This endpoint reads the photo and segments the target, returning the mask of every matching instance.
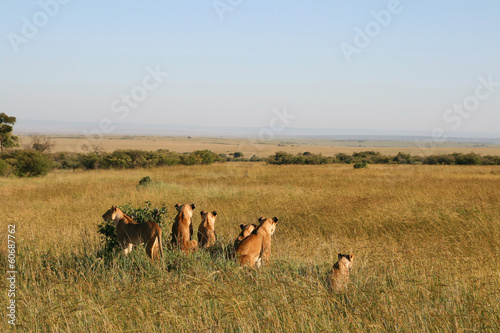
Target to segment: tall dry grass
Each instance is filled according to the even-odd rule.
[[[499,331],[500,327],[500,173],[499,167],[418,166],[370,165],[369,169],[355,170],[348,165],[304,166],[275,166],[252,163],[227,163],[208,166],[181,166],[146,170],[74,172],[54,172],[43,178],[28,179],[0,178],[0,211],[2,229],[5,236],[8,224],[16,224],[18,240],[18,332],[103,332],[284,331],[315,332],[319,331],[358,332],[398,331]],[[201,251],[189,256],[167,251],[160,263],[150,264],[143,250],[137,250],[128,258],[118,255],[111,260],[98,259],[99,241],[96,230],[101,214],[113,204],[143,205],[146,199],[158,205],[165,201],[170,209],[170,222],[174,218],[174,203],[197,203],[194,218],[195,231],[200,221],[199,210],[218,210],[216,229],[219,239],[216,249],[211,252]],[[238,235],[240,223],[254,223],[261,215],[280,218],[273,240],[272,263],[258,272],[240,268],[225,257],[224,250]],[[339,252],[355,254],[351,284],[346,294],[332,294],[327,290],[326,275]],[[139,180],[148,174],[155,183],[146,187],[137,187]],[[0,331],[7,331],[7,320],[3,310],[0,316]],[[164,227],[164,242],[168,242],[171,223]],[[2,257],[7,246],[2,241]],[[5,257],[0,261],[5,272]],[[2,305],[7,297],[2,292]]]

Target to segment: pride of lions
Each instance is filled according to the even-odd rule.
[[[101,216],[106,221],[113,221],[117,238],[124,255],[128,255],[135,245],[143,245],[150,260],[156,260],[163,256],[162,241],[162,229],[154,222],[138,223],[116,206],[113,206]],[[195,204],[176,204],[177,215],[172,226],[171,240],[169,245],[169,249],[178,249],[187,254],[194,252],[199,248],[208,248],[216,243],[215,222],[217,215],[216,211],[208,212],[204,210],[200,211],[201,219],[197,235],[198,241],[192,239],[193,233],[193,224],[192,220],[193,212],[196,208]],[[259,224],[240,224],[241,231],[234,243],[236,258],[240,265],[258,268],[264,263],[269,261],[271,254],[271,236],[275,233],[278,217],[269,218],[261,217],[258,220]],[[336,291],[345,290],[349,280],[349,276],[353,261],[353,254],[346,255],[338,253],[338,261],[333,266],[328,275],[329,287]]]

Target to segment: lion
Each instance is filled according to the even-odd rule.
[[[261,217],[259,219],[259,226],[247,237],[240,243],[236,250],[238,260],[241,265],[260,268],[262,262],[266,262],[269,260],[271,253],[271,237],[275,231],[278,220],[277,216],[272,219]]]
[[[330,289],[332,289],[336,292],[344,291],[347,287],[349,279],[350,272],[353,266],[353,254],[345,255],[338,252],[338,261],[333,266],[328,276],[329,284]]]
[[[197,235],[199,247],[202,248],[206,247],[207,248],[215,244],[216,240],[215,227],[215,222],[217,214],[216,210],[210,213],[204,210],[200,212],[202,220],[199,226]]]
[[[172,234],[171,247],[178,247],[184,252],[188,254],[194,252],[198,248],[198,244],[196,240],[191,239],[193,233],[192,218],[193,211],[196,207],[195,204],[188,205],[186,204],[176,204],[175,207],[177,209],[178,213],[175,218],[175,221],[172,227]]]
[[[248,237],[257,227],[257,225],[255,224],[250,224],[244,225],[246,224],[240,224],[240,227],[241,231],[237,238],[234,242],[234,248],[236,249],[246,237]]]
[[[159,257],[163,255],[161,235],[162,234],[161,229],[155,222],[139,223],[135,221],[129,216],[124,213],[121,209],[113,205],[110,209],[103,214],[102,217],[105,221],[114,221],[115,231],[120,246],[124,255],[128,255],[131,251],[134,245],[144,245],[147,253],[151,260],[159,259]]]

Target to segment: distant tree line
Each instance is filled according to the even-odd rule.
[[[117,150],[111,153],[102,152],[98,153],[93,152],[87,153],[72,153],[66,152],[50,153],[38,151],[34,149],[18,150],[7,151],[0,154],[0,175],[6,175],[13,174],[20,177],[27,176],[35,176],[44,175],[51,170],[56,169],[70,170],[81,169],[87,170],[100,169],[122,169],[145,168],[176,165],[207,165],[212,163],[226,161],[223,157],[208,150],[200,150],[189,153],[178,153],[160,149],[156,151],[128,150]]]
[[[415,164],[438,165],[500,165],[500,156],[494,156],[490,155],[482,156],[473,152],[465,154],[463,153],[439,154],[424,156],[399,153],[394,156],[381,154],[380,152],[370,151],[356,152],[351,154],[339,153],[333,156],[324,156],[321,154],[315,154],[307,152],[296,155],[281,151],[270,156],[266,159],[267,163],[283,165],[286,164],[311,164],[315,165],[322,164],[343,163],[352,164],[350,163],[383,164]]]
[[[277,152],[267,158],[262,159],[254,155],[247,159],[239,152],[227,155],[223,154],[217,154],[208,150],[200,150],[189,153],[178,153],[163,149],[155,151],[131,150],[117,150],[111,153],[101,152],[74,153],[66,152],[51,153],[43,149],[34,149],[39,146],[35,145],[31,148],[8,150],[0,153],[0,176],[14,175],[19,177],[44,175],[54,169],[70,170],[81,169],[85,170],[104,169],[122,169],[145,168],[179,165],[208,165],[216,162],[235,161],[249,161],[253,162],[264,161],[269,164],[285,165],[290,164],[305,164],[316,165],[337,163],[356,164],[363,167],[367,164],[417,164],[440,165],[500,165],[500,156],[482,156],[475,153],[457,153],[422,156],[399,153],[394,156],[384,155],[379,152],[371,151],[358,152],[351,154],[339,153],[333,156],[326,156],[307,152],[294,155],[286,152]]]

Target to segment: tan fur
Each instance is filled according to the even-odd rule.
[[[172,227],[172,235],[171,246],[179,248],[186,253],[192,253],[198,248],[198,244],[196,240],[192,240],[193,229],[192,222],[192,215],[195,208],[194,204],[189,205],[185,204],[176,204],[175,207],[177,209],[178,213],[175,218],[175,221]]]
[[[256,266],[258,269],[263,261],[265,263],[270,259],[271,251],[271,237],[275,231],[278,220],[277,216],[272,219],[261,217],[259,220],[259,226],[247,237],[240,243],[236,250],[237,257],[240,264],[252,267]]]
[[[211,212],[211,213],[203,210],[200,213],[202,220],[199,226],[197,235],[198,239],[199,247],[202,248],[207,248],[215,244],[216,240],[215,227],[215,223],[217,212],[215,211]]]
[[[161,229],[155,222],[138,223],[134,221],[119,208],[113,205],[109,210],[104,213],[101,217],[106,221],[114,221],[116,235],[119,243],[122,249],[123,254],[126,255],[131,251],[134,245],[145,245],[147,255],[153,260],[157,259],[161,256],[163,256],[161,237]]]
[[[240,227],[241,231],[234,243],[234,247],[235,249],[238,248],[242,241],[252,233],[257,227],[257,225],[255,224],[250,224],[244,225],[246,224],[240,224]]]
[[[338,261],[333,265],[332,269],[329,274],[329,278],[330,288],[337,292],[341,292],[346,290],[349,281],[350,271],[353,265],[353,254],[345,255],[338,253]]]

